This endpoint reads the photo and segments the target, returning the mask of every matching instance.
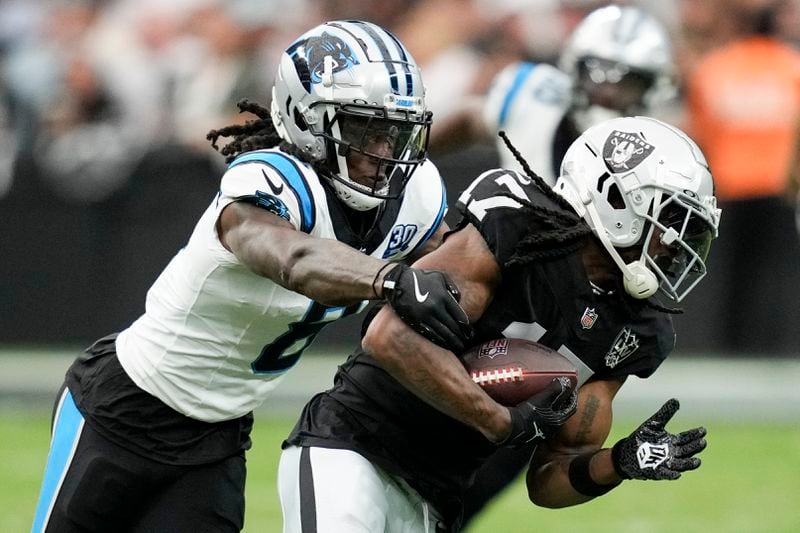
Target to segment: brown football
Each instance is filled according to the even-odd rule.
[[[570,380],[573,388],[577,386],[578,381],[576,369],[570,361],[553,349],[535,342],[522,339],[508,338],[500,338],[480,344],[466,351],[461,357],[462,362],[474,381],[482,387],[497,402],[506,406],[514,406],[546,388],[555,378],[564,377]]]

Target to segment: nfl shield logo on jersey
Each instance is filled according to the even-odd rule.
[[[580,322],[583,329],[586,330],[591,329],[594,325],[598,317],[598,315],[594,308],[587,307],[584,312],[581,318]]]
[[[605,363],[609,368],[613,368],[620,362],[628,357],[638,349],[639,345],[639,338],[626,326],[617,336],[611,348],[605,357]]]

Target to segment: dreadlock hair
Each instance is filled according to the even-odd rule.
[[[505,263],[505,267],[524,265],[537,260],[553,259],[567,255],[581,248],[584,244],[584,238],[593,233],[590,228],[563,197],[554,192],[550,186],[537,174],[532,170],[527,162],[510,141],[504,131],[500,131],[499,135],[521,166],[528,177],[532,180],[545,196],[564,209],[563,211],[533,204],[513,196],[506,195],[523,204],[522,208],[534,214],[544,227],[541,231],[532,232],[519,241],[512,255]]]
[[[278,146],[281,150],[294,156],[312,165],[318,171],[323,170],[318,168],[319,162],[313,160],[294,145],[283,140],[278,133],[272,121],[270,111],[266,106],[247,99],[241,99],[236,103],[240,113],[247,112],[256,115],[259,119],[246,121],[245,124],[236,124],[210,130],[205,137],[210,141],[213,148],[226,157],[226,163],[230,163],[239,155],[246,152]],[[217,143],[220,137],[232,137],[233,139],[220,149]]]
[[[505,267],[525,265],[537,260],[553,259],[570,254],[584,246],[586,237],[594,233],[584,220],[575,213],[571,205],[560,195],[556,193],[539,175],[534,172],[521,154],[513,145],[504,131],[499,131],[499,135],[527,175],[547,197],[566,211],[553,210],[543,206],[537,206],[510,194],[504,195],[522,204],[522,208],[536,214],[546,229],[529,234],[519,242],[512,255],[505,263]],[[667,307],[649,298],[640,304],[658,311],[669,314],[682,314],[684,309]],[[620,299],[629,314],[635,314],[638,302],[627,296]]]

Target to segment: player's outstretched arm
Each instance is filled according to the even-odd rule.
[[[604,494],[616,487],[625,479],[649,479],[654,480],[677,479],[683,471],[697,469],[700,465],[700,459],[694,456],[705,448],[705,429],[697,428],[674,435],[666,431],[665,426],[679,408],[677,400],[670,400],[630,435],[616,443],[613,448],[601,448],[611,428],[611,403],[622,382],[612,381],[589,382],[581,389],[577,414],[562,429],[558,436],[539,447],[533,457],[527,477],[529,497],[535,504],[546,507],[563,507],[579,504]]]
[[[440,272],[427,272],[383,261],[366,255],[336,240],[315,238],[297,230],[287,221],[265,210],[243,202],[234,202],[223,209],[218,222],[218,231],[222,244],[255,273],[268,278],[288,289],[327,305],[349,305],[365,300],[386,298],[395,308],[402,309],[402,316],[417,329],[441,344],[461,346],[469,332],[469,321],[458,303],[454,287]]]

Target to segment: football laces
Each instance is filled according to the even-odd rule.
[[[511,368],[500,368],[496,369],[479,371],[471,373],[472,380],[480,386],[519,381],[524,381],[523,371],[521,367],[513,367]]]

